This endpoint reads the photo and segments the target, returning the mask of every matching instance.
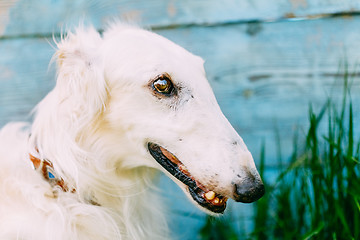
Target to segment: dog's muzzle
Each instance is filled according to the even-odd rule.
[[[148,149],[153,158],[166,170],[174,177],[187,186],[187,189],[194,201],[198,203],[201,206],[214,213],[223,213],[226,208],[227,197],[221,195],[197,181],[189,172],[184,164],[175,156],[166,149],[154,143],[148,142]],[[245,179],[246,181],[238,184],[234,183],[234,193],[232,197],[236,201],[248,203],[258,200],[264,193],[264,186],[261,181],[255,180],[257,179],[250,174]]]

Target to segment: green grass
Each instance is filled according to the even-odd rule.
[[[205,224],[199,233],[200,239],[205,240],[238,240],[239,238],[238,234],[235,230],[233,225],[228,223],[231,223],[232,221],[231,217],[227,217],[224,219],[220,217],[219,218],[210,216],[208,216]]]
[[[355,139],[353,110],[348,80],[349,76],[345,74],[342,100],[340,104],[329,99],[320,110],[316,113],[310,105],[308,115],[309,127],[302,139],[298,131],[294,137],[293,152],[289,167],[283,170],[275,184],[270,185],[265,182],[267,194],[255,204],[254,231],[246,236],[235,236],[234,226],[230,224],[224,224],[224,220],[208,219],[204,228],[204,233],[211,231],[217,233],[216,238],[206,237],[200,233],[201,239],[257,239],[261,240],[274,239],[360,239],[360,139]],[[260,174],[264,177],[265,155],[265,144],[263,144],[261,155]]]
[[[257,208],[255,220],[255,231],[251,234],[251,239],[360,239],[360,166],[359,162],[360,146],[360,141],[354,139],[354,122],[352,103],[350,96],[350,89],[348,85],[348,77],[345,73],[342,102],[340,106],[329,99],[319,112],[315,113],[310,104],[308,116],[309,127],[303,144],[299,143],[298,134],[295,134],[294,143],[294,149],[290,165],[279,177],[274,186],[269,186],[271,195],[257,202]],[[320,131],[322,124],[328,125],[326,132]],[[275,209],[268,209],[269,204],[274,205]],[[261,221],[257,219],[261,213]]]

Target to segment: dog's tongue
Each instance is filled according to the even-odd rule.
[[[171,153],[164,148],[160,146],[159,147],[161,151],[165,156],[167,159],[179,166],[182,165],[185,169],[185,166]]]

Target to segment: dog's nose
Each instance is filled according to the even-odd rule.
[[[261,198],[265,193],[265,188],[263,183],[260,178],[261,177],[255,176],[251,173],[247,172],[245,176],[241,178],[241,181],[235,182],[233,183],[234,187],[234,200],[238,202],[249,203],[253,202]]]

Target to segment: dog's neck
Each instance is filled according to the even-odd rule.
[[[152,184],[155,174],[155,170],[145,167],[138,167],[134,169],[123,167],[120,160],[114,166],[107,170],[105,168],[102,164],[103,170],[100,171],[95,167],[84,169],[89,166],[81,165],[86,162],[78,159],[72,163],[79,163],[74,165],[74,168],[81,169],[83,170],[78,172],[78,176],[90,175],[93,177],[85,181],[79,181],[72,176],[72,174],[61,168],[64,165],[59,163],[67,161],[65,159],[48,157],[46,153],[43,153],[37,146],[32,148],[28,155],[33,167],[52,188],[62,190],[60,191],[74,193],[79,191],[81,195],[86,196],[86,202],[97,203],[94,205],[100,205],[93,199],[105,199],[110,197],[114,198],[123,198],[132,195],[136,195],[148,188]],[[113,194],[117,192],[121,192],[121,195]],[[42,147],[46,149],[46,146],[42,145]],[[107,162],[116,162],[107,160]],[[89,162],[85,165],[91,165]],[[84,177],[78,177],[81,179]]]
[[[136,160],[138,152],[128,149],[128,140],[124,137],[114,137],[106,140],[102,131],[111,131],[102,126],[91,126],[92,123],[85,125],[92,129],[82,129],[72,123],[72,119],[65,113],[64,117],[62,111],[58,105],[56,92],[52,92],[38,105],[38,110],[31,129],[31,135],[29,141],[29,152],[39,160],[48,159],[51,163],[51,170],[55,169],[53,173],[60,177],[69,188],[73,187],[77,189],[75,193],[59,191],[58,198],[64,196],[73,198],[79,204],[87,204],[98,203],[101,207],[95,206],[98,211],[103,211],[114,216],[113,222],[119,226],[119,231],[130,237],[123,239],[143,239],[148,234],[153,235],[147,239],[165,239],[157,236],[163,236],[167,229],[166,218],[160,209],[164,207],[152,185],[154,180],[155,170],[147,167],[134,166],[131,160]],[[34,150],[38,147],[38,153]],[[130,166],[124,162],[131,163]],[[157,219],[156,223],[152,219]]]
[[[153,180],[155,174],[154,170],[146,167],[133,169],[124,169],[120,166],[107,176],[102,172],[90,172],[91,175],[101,174],[95,180],[88,177],[83,181],[71,181],[72,179],[67,176],[66,172],[56,168],[57,162],[66,159],[56,159],[52,162],[40,149],[38,155],[34,154],[29,157],[36,170],[54,189],[59,189],[58,194],[54,194],[54,197],[61,197],[61,193],[70,194],[75,198],[80,198],[79,201],[85,204],[95,205],[113,213],[115,217],[114,220],[118,225],[122,232],[127,232],[129,226],[136,226],[143,231],[148,233],[153,232],[159,236],[167,234],[166,220],[161,211],[157,210],[161,206],[161,202],[155,191],[149,185]],[[132,233],[124,233],[124,236],[132,236],[124,239],[142,239],[141,232],[137,233],[134,229]],[[158,220],[157,225],[151,221],[146,220],[147,216]],[[86,177],[85,173],[81,172],[80,174]],[[154,239],[163,239],[157,237]]]

